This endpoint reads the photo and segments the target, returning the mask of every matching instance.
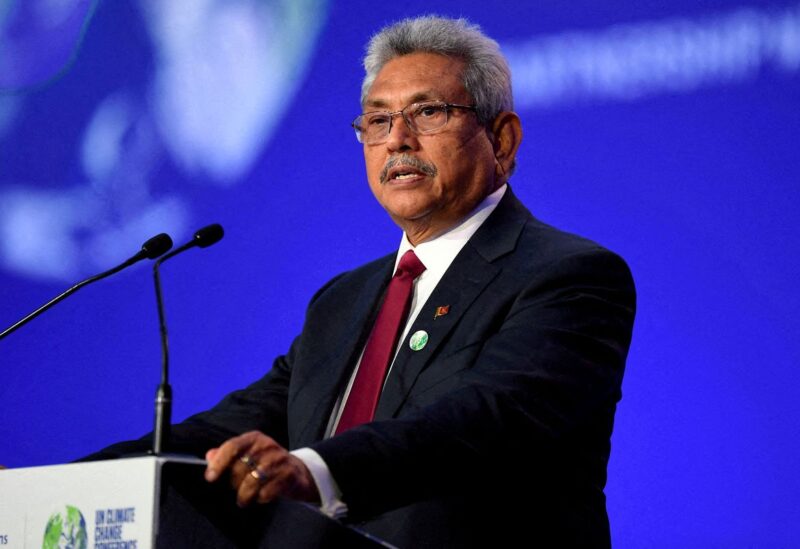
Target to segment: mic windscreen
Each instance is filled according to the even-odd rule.
[[[213,245],[223,238],[224,234],[224,230],[220,224],[212,224],[198,230],[194,235],[194,240],[196,245],[203,248]]]
[[[142,250],[148,259],[154,259],[162,255],[173,247],[173,242],[170,236],[165,233],[161,233],[147,240],[142,246]]]

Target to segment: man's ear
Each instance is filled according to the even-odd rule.
[[[497,175],[504,183],[513,171],[516,153],[522,140],[522,131],[520,119],[516,113],[509,111],[503,111],[497,115],[492,123],[491,128],[493,138],[492,143],[495,157],[499,173]]]

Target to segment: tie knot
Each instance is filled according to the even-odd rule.
[[[405,274],[409,275],[413,279],[415,279],[427,269],[415,254],[413,250],[408,250],[401,258],[395,276],[399,276]]]

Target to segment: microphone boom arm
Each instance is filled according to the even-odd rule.
[[[145,242],[139,252],[121,264],[111,269],[88,278],[74,285],[35,310],[0,333],[0,340],[12,333],[49,309],[56,304],[73,294],[86,285],[90,284],[110,276],[122,270],[143,259],[147,258],[154,259],[164,253],[172,247],[172,240],[167,234],[162,233]]]

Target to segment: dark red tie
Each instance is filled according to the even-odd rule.
[[[371,421],[374,415],[387,371],[393,357],[398,338],[407,319],[412,299],[414,281],[426,268],[410,249],[402,256],[395,274],[389,284],[386,295],[367,343],[357,374],[335,432],[337,434],[357,425]]]

